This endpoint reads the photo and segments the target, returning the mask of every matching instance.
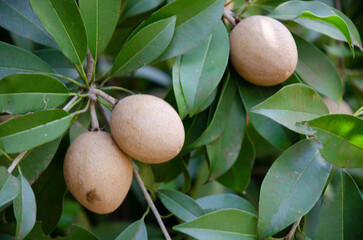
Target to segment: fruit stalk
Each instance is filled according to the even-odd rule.
[[[91,100],[90,105],[90,111],[92,126],[92,130],[98,131],[97,130],[99,129],[99,125],[96,112],[95,106],[95,102]]]
[[[165,237],[167,240],[171,240],[171,238],[162,220],[160,215],[149,194],[136,168],[134,166],[134,174],[137,181],[141,189],[150,208],[153,212]]]
[[[234,26],[236,25],[236,21],[234,17],[233,18],[234,13],[231,11],[227,9],[224,9],[223,12],[223,17],[225,18]]]

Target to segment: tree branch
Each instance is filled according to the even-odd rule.
[[[150,208],[153,212],[165,237],[167,240],[171,240],[171,238],[162,220],[160,215],[153,202],[138,172],[136,168],[134,166],[134,174],[137,181],[138,182],[141,189]]]
[[[91,83],[92,79],[94,64],[94,60],[91,53],[89,49],[87,49],[87,61],[86,72],[86,76],[89,83],[90,81]]]
[[[291,240],[291,239],[293,236],[298,226],[299,225],[302,218],[303,217],[301,217],[296,220],[298,221],[295,221],[289,233],[286,235],[285,240]]]
[[[8,169],[8,171],[11,175],[12,172],[19,163],[27,153],[27,151],[23,151],[25,152],[22,152],[15,158],[11,164]]]

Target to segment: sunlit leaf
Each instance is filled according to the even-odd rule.
[[[260,114],[270,118],[275,121],[296,132],[301,133],[301,132],[296,125],[297,122],[306,121],[316,118],[323,115],[329,114],[329,111],[320,96],[311,88],[303,84],[290,84],[292,85],[285,86],[272,96],[267,99],[263,102],[255,106],[251,110],[252,112]]]
[[[339,167],[348,168],[356,168],[363,167],[363,120],[352,115],[338,114],[331,114],[302,123],[301,129],[308,134],[316,136],[317,140],[319,140],[324,147],[320,150],[321,155],[325,158],[325,160]]]

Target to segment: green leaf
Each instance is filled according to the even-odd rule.
[[[311,135],[314,134],[324,147],[320,150],[321,155],[325,158],[325,160],[339,167],[348,168],[358,168],[363,167],[363,120],[352,115],[338,114],[332,114],[301,123],[308,126],[302,126],[302,129],[308,129],[307,133]]]
[[[10,74],[22,72],[41,72],[54,73],[53,69],[45,62],[43,60],[29,52],[25,50],[20,48],[0,41],[0,78]]]
[[[17,178],[8,173],[7,169],[5,167],[1,166],[0,167],[0,213],[2,209],[2,208],[7,206],[14,199],[15,199],[19,192],[19,183]]]
[[[53,48],[57,48],[57,46],[50,34],[44,29],[36,15],[34,13],[28,1],[18,0],[2,0],[0,3],[0,16],[1,14],[0,22],[0,26],[20,36],[33,41]]]
[[[203,209],[206,213],[214,212],[215,211],[225,209],[239,209],[248,212],[257,217],[257,212],[255,208],[254,208],[252,204],[243,198],[237,195],[228,193],[222,193],[224,194],[219,194],[211,195],[197,199],[196,201]]]
[[[363,239],[363,230],[362,232],[361,227],[363,212],[363,202],[360,190],[352,178],[344,169],[340,169],[330,183],[327,188],[324,195],[318,223],[317,234],[318,239],[327,239],[331,240],[346,239]]]
[[[124,19],[138,15],[145,13],[156,8],[161,5],[164,1],[162,0],[128,0],[126,4],[122,18]]]
[[[39,178],[33,185],[34,193],[36,197],[37,209],[37,220],[41,220],[43,224],[42,226],[44,233],[49,234],[52,232],[57,225],[62,213],[63,207],[63,200],[67,187],[64,179],[63,172],[63,161],[68,148],[70,144],[69,135],[66,135],[63,139],[55,156],[51,163],[47,169]]]
[[[118,74],[128,73],[133,71],[141,67],[150,63],[159,56],[166,49],[170,42],[172,38],[174,32],[174,28],[176,20],[175,16],[169,18],[155,22],[149,25],[142,29],[138,32],[124,45],[116,59],[111,71],[110,76],[118,72]]]
[[[207,214],[200,217],[192,221],[178,225],[174,226],[173,229],[184,233],[201,240],[218,240],[222,239],[235,240],[239,240],[256,239],[256,232],[257,218],[253,215],[247,212],[236,209],[224,209]]]
[[[53,49],[42,49],[32,52],[36,55],[51,66],[54,70],[57,73],[70,78],[75,79],[79,77],[79,75],[73,64],[69,59],[65,57],[63,53],[57,50]],[[70,82],[66,82],[64,83],[68,83]]]
[[[258,239],[264,239],[278,232],[288,226],[299,218],[307,213],[314,205],[320,196],[327,180],[332,166],[322,158],[319,152],[319,146],[314,139],[307,139],[299,142],[288,149],[274,162],[264,179],[261,187],[259,207]]]
[[[44,27],[54,38],[64,55],[74,63],[77,64],[82,65],[83,60],[86,56],[87,50],[87,38],[85,29],[82,18],[75,0],[64,0],[60,1],[56,0],[29,0],[32,7]]]
[[[342,99],[343,91],[343,87],[342,82],[336,68],[326,55],[317,48],[310,43],[301,38],[296,35],[293,35],[298,49],[298,61],[297,66],[295,71],[299,76],[302,81],[313,87],[317,91],[330,98],[339,104]]]
[[[160,56],[155,61],[162,61],[182,54],[195,47],[212,33],[217,26],[221,18],[224,4],[224,0],[211,0],[207,1],[203,0],[175,0],[157,11],[148,19],[144,22],[134,31],[133,35],[148,25],[152,23],[175,15],[177,17],[175,25],[175,29],[173,38],[167,50]]]
[[[252,112],[251,109],[254,106],[262,102],[275,93],[279,90],[281,86],[267,87],[263,87],[252,84],[240,78],[234,72],[233,76],[239,81],[239,92],[248,115],[252,124],[259,134],[270,143],[276,147],[281,149],[285,149],[291,146],[291,142],[288,137],[282,126],[270,119],[266,117]]]
[[[20,190],[18,196],[14,200],[14,214],[17,222],[16,229],[16,235],[15,233],[16,239],[20,240],[25,238],[27,234],[31,231],[35,223],[36,219],[36,206],[35,197],[32,189],[30,185],[26,179],[25,179],[22,174],[19,170],[20,175],[18,176],[19,184],[19,188]]]
[[[121,0],[80,0],[79,3],[80,11],[83,18],[86,29],[87,35],[88,44],[90,51],[95,59],[99,58],[98,57],[105,49],[112,36],[117,24],[119,16],[121,4]]]
[[[227,172],[233,165],[236,161],[240,152],[243,140],[245,128],[245,112],[239,95],[235,90],[233,102],[228,106],[229,112],[225,115],[223,120],[226,124],[222,134],[218,138],[218,139],[212,142],[207,145],[207,152],[210,164],[209,169],[209,180],[215,179],[221,176]],[[236,84],[233,85],[236,87]]]
[[[227,172],[217,179],[218,182],[227,187],[237,192],[241,193],[245,191],[250,181],[251,174],[251,170],[254,162],[256,153],[255,152],[255,148],[248,134],[244,136],[242,146],[236,161],[232,166]]]
[[[72,115],[62,110],[45,110],[11,119],[5,122],[0,124],[0,149],[4,150],[7,153],[15,153],[25,151],[56,139],[66,131],[72,119]]]
[[[143,219],[141,219],[133,223],[124,230],[115,240],[147,240],[148,238],[147,234],[147,230]]]
[[[64,240],[79,240],[83,239],[92,240],[99,240],[99,238],[94,234],[90,231],[80,226],[76,225],[72,225],[71,230],[70,228],[70,233],[68,236],[64,237],[58,237],[55,239]]]
[[[301,1],[290,1],[280,5],[276,8],[268,16],[283,20],[294,20],[299,23],[308,28],[311,28],[316,31],[321,32],[330,36],[331,35],[335,36],[337,34],[330,29],[324,24],[316,25],[318,24],[309,24],[310,21],[312,23],[316,22],[320,23],[321,22],[330,24],[330,27],[333,27],[341,32],[351,48],[353,48],[353,44],[355,44],[361,48],[361,44],[359,35],[356,35],[356,28],[352,23],[348,24],[345,18],[341,17],[342,13],[338,14],[332,8],[321,2],[315,1],[311,2]],[[301,19],[308,19],[310,20],[306,25],[304,21],[298,21]]]
[[[12,114],[20,114],[32,111],[51,109],[64,103],[68,98],[70,96],[67,88],[63,83],[56,79],[47,75],[39,74],[16,74],[7,76],[0,80],[0,111]]]
[[[37,221],[34,226],[30,233],[29,233],[25,239],[26,240],[50,240],[53,239],[49,236],[46,236],[43,231],[42,228],[42,222],[38,221]]]
[[[183,119],[188,115],[189,111],[183,92],[180,79],[180,66],[182,57],[178,56],[175,60],[172,71],[172,79],[173,89],[177,105],[180,118]]]
[[[160,190],[156,193],[158,197],[163,204],[169,211],[182,220],[187,222],[195,219],[200,216],[204,215],[204,210],[190,197],[189,196],[178,191],[172,190],[168,190],[164,189],[166,190]]]
[[[214,32],[204,41],[195,48],[182,56],[180,66],[179,76],[182,89],[189,111],[189,115],[192,116],[197,113],[199,109],[217,87],[225,71],[228,62],[229,52],[229,41],[228,34],[224,25],[221,21]]]
[[[315,90],[303,84],[292,84],[282,88],[276,93],[263,102],[255,106],[251,110],[252,112],[266,116],[288,128],[299,133],[303,133],[296,125],[297,122],[306,121],[316,118],[323,115],[329,114],[329,111],[322,99],[315,91]]]
[[[42,145],[34,149],[23,158],[19,164],[22,170],[23,176],[30,182],[34,182],[39,176],[48,166],[52,160],[60,144],[61,138],[59,138],[47,143]]]
[[[235,98],[236,88],[236,84],[234,80],[230,80],[230,76],[228,71],[224,78],[224,83],[221,94],[220,93],[218,104],[211,122],[207,128],[199,138],[195,142],[190,145],[190,148],[195,148],[212,142],[218,139],[218,138],[223,132],[227,124],[227,121],[225,121],[225,117],[228,116],[231,111],[231,106]]]

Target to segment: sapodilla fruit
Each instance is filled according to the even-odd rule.
[[[127,194],[131,185],[133,173],[133,166],[130,158],[122,152],[113,140],[110,134],[102,131],[91,131],[82,134],[73,141],[66,154],[64,164],[64,175],[67,186],[74,197],[84,206],[95,213],[102,214],[106,214],[114,211],[120,206]]]
[[[127,154],[134,159],[147,163],[161,163],[173,159],[180,151],[184,143],[185,134],[182,122],[176,111],[165,101],[155,96],[139,94],[126,97],[120,100],[115,106],[112,112],[110,123],[112,135],[119,147]]]
[[[230,35],[230,59],[237,73],[251,83],[262,86],[272,86],[281,83],[290,77],[296,68],[298,57],[297,47],[291,34],[287,28],[278,21],[272,18],[264,16],[252,16],[243,20],[234,27]]]
[[[333,114],[347,114],[352,115],[353,113],[353,111],[347,103],[343,100],[341,101],[340,105],[337,104],[332,100],[326,97],[323,97],[323,100],[326,105],[327,106],[330,113]]]

